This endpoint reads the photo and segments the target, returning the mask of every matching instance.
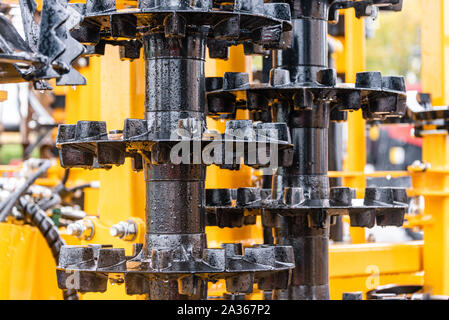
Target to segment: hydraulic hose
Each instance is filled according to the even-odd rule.
[[[93,188],[95,187],[91,183],[87,183],[76,186],[69,188],[65,187],[68,180],[70,173],[70,169],[66,169],[63,177],[60,183],[54,188],[54,192],[60,195],[61,198],[63,198],[68,194],[73,193],[79,190],[82,190],[86,188]]]
[[[45,211],[61,203],[62,200],[58,193],[53,193],[49,199],[44,199],[38,202],[38,206],[44,211]]]
[[[83,184],[70,188],[67,189],[67,192],[72,193],[76,192],[77,190],[81,190],[87,188],[92,188],[92,184],[90,183],[85,183],[87,184]]]
[[[41,176],[47,172],[51,165],[51,162],[47,160],[44,160],[37,170],[26,180],[24,184],[19,187],[14,193],[0,205],[0,222],[5,221],[11,210],[15,204],[19,199],[34,182]]]
[[[69,178],[70,174],[70,169],[65,169],[64,175],[61,181],[54,189],[54,190],[56,193],[60,193],[64,191],[66,188],[66,186],[65,186]]]
[[[58,264],[60,249],[65,243],[58,230],[54,223],[38,205],[22,197],[19,200],[19,204],[23,212],[23,214],[29,218],[34,226],[36,226],[41,233],[45,239],[48,245],[57,264]],[[64,289],[63,294],[64,300],[79,300],[76,290],[72,289]]]

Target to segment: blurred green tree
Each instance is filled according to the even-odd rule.
[[[367,70],[374,71],[380,71],[386,75],[401,75],[406,76],[406,80],[408,84],[415,84],[420,82],[420,58],[421,54],[420,45],[420,16],[421,0],[405,0],[402,12],[380,12],[379,17],[373,22],[374,26],[375,35],[366,41],[367,51]]]

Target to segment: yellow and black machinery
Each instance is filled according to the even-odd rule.
[[[0,83],[29,82],[37,94],[44,90],[52,90],[65,101],[64,115],[54,112],[53,135],[59,159],[30,159],[17,166],[3,166],[0,181],[0,299],[148,299],[152,300],[209,299],[321,300],[334,299],[448,299],[446,227],[447,107],[431,107],[446,104],[445,13],[449,4],[444,0],[421,3],[422,71],[423,90],[431,96],[407,94],[404,77],[365,71],[365,17],[374,18],[379,14],[395,14],[408,4],[399,0],[300,0],[270,2],[254,0],[232,1],[112,1],[23,0],[0,1],[0,79]],[[404,171],[366,172],[366,130],[385,123],[395,126],[413,123],[415,135],[423,138],[422,159]],[[398,243],[381,243],[368,239],[365,229],[377,226],[422,230],[425,239]],[[368,177],[411,177],[411,186],[366,186]],[[256,56],[270,57],[271,67],[264,67],[259,78],[253,77],[253,62]],[[337,24],[340,30],[328,36],[328,23]],[[340,133],[346,130],[346,151]],[[0,90],[0,101],[9,98]],[[13,22],[19,15],[23,25]]]

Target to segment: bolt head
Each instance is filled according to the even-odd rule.
[[[110,228],[110,235],[113,237],[117,237],[119,234],[119,232],[115,226],[114,226]]]
[[[82,234],[82,230],[81,226],[76,223],[72,223],[67,226],[67,232],[69,235],[78,236]]]

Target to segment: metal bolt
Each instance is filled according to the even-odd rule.
[[[124,230],[125,231],[121,225],[115,225],[110,228],[110,235],[113,237],[120,237],[124,234]]]
[[[73,220],[80,220],[86,217],[86,213],[83,211],[73,207],[62,207],[61,210],[61,214],[63,218],[65,218]]]
[[[135,222],[131,220],[127,220],[129,221],[123,221],[118,223],[114,225],[110,228],[110,234],[112,237],[116,237],[122,239],[126,241],[131,241],[135,239],[137,235],[137,226]]]
[[[93,223],[89,220],[85,219],[86,220],[80,220],[70,224],[67,227],[67,234],[75,236],[83,240],[90,240],[93,238],[94,234],[94,227]]]
[[[78,237],[82,235],[83,231],[83,225],[77,222],[70,224],[67,227],[67,233],[70,235],[76,236]]]

